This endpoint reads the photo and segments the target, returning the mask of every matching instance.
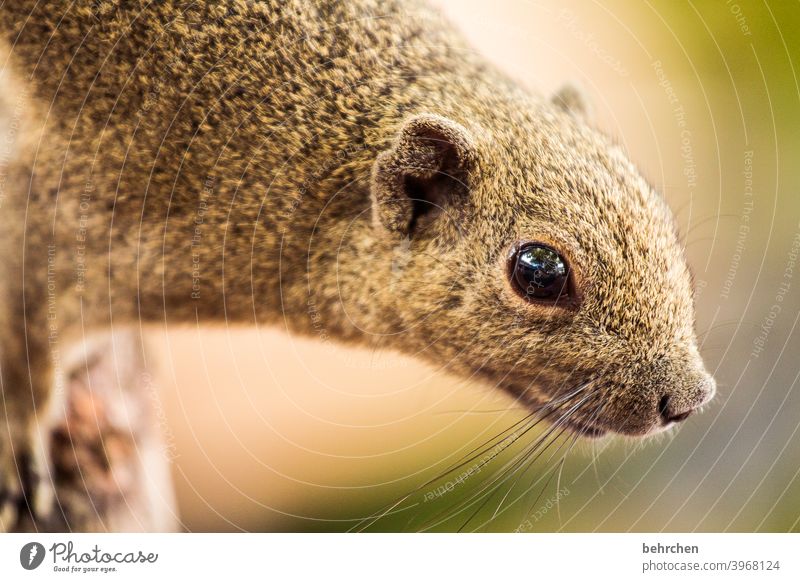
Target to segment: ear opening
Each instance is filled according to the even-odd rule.
[[[408,174],[405,178],[405,191],[411,202],[411,214],[407,234],[411,235],[425,229],[430,225],[440,216],[451,197],[455,196],[462,197],[466,194],[464,185],[459,179],[444,173],[439,173],[428,177],[419,177]]]
[[[411,216],[408,229],[410,234],[413,234],[421,225],[424,229],[424,224],[429,224],[431,220],[436,218],[441,211],[441,204],[445,200],[435,194],[435,189],[431,188],[428,180],[407,176],[405,180],[405,189],[412,203]]]
[[[434,115],[426,114],[413,117],[404,124],[392,147],[378,156],[373,169],[372,186],[374,216],[379,226],[402,236],[412,236],[426,230],[449,207],[466,197],[468,193],[468,176],[473,164],[475,146],[471,135],[463,126],[446,118]]]

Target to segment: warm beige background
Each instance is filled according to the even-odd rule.
[[[587,474],[582,472],[592,459],[592,446],[583,447],[571,456],[577,481],[556,516],[550,516],[536,529],[797,529],[798,506],[796,416],[799,401],[792,384],[797,365],[789,355],[798,353],[790,327],[798,311],[797,288],[790,295],[763,356],[751,359],[752,342],[773,300],[798,223],[797,181],[797,81],[793,71],[798,19],[795,8],[775,14],[758,2],[741,2],[739,21],[729,3],[575,2],[563,13],[565,2],[505,0],[492,2],[443,0],[439,3],[480,49],[529,86],[549,93],[566,80],[581,84],[594,106],[596,123],[620,141],[675,208],[699,286],[698,328],[713,331],[703,338],[703,353],[721,385],[721,396],[705,415],[691,420],[674,439],[662,439],[639,450],[625,442],[610,444]],[[191,530],[347,529],[338,519],[363,515],[423,481],[419,472],[471,443],[475,446],[510,423],[518,414],[461,414],[463,410],[491,410],[511,406],[509,400],[479,385],[468,385],[392,353],[369,353],[326,346],[271,329],[202,331],[189,329],[151,334],[160,365],[161,409],[184,525]],[[743,207],[744,151],[754,150],[755,211],[741,259],[726,294]],[[652,62],[659,61],[685,112],[692,159],[681,158],[682,131]],[[497,526],[513,530],[526,516],[518,511]],[[693,185],[684,172],[693,166],[698,176]]]

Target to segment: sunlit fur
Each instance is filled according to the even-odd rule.
[[[475,53],[448,24],[417,2],[368,0],[152,1],[79,0],[61,3],[14,0],[0,8],[0,27],[10,43],[15,87],[30,87],[2,98],[14,124],[15,155],[4,159],[1,210],[3,297],[0,317],[3,408],[14,442],[13,455],[4,429],[0,446],[0,519],[7,527],[19,502],[22,473],[35,508],[45,511],[46,453],[31,437],[53,399],[52,331],[62,343],[100,325],[158,322],[277,324],[297,333],[398,349],[518,395],[533,410],[584,384],[602,410],[576,409],[570,420],[633,435],[660,428],[657,402],[667,393],[676,409],[689,410],[714,390],[695,347],[691,280],[666,206],[619,149],[575,115],[575,93],[562,93],[556,104],[522,88]],[[529,304],[513,292],[505,272],[508,250],[521,239],[549,243],[570,261],[580,302],[570,309]],[[427,181],[444,168],[454,176],[434,190],[442,212],[411,231],[407,220],[413,215],[398,181],[408,171]]]

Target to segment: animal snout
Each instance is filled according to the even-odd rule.
[[[661,398],[658,408],[658,411],[662,424],[666,425],[683,421],[684,420],[689,417],[696,407],[689,408],[685,410],[676,410],[671,404],[672,396],[666,395]]]
[[[664,394],[660,399],[657,406],[658,416],[662,425],[667,426],[672,424],[681,422],[690,416],[691,414],[713,398],[715,391],[715,381],[709,376],[701,379],[696,385],[687,395],[669,394],[671,393]]]

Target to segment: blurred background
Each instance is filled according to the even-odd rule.
[[[800,531],[799,336],[796,329],[800,315],[800,83],[800,8],[797,3],[722,0],[679,3],[666,0],[572,2],[508,0],[437,0],[436,4],[463,30],[477,48],[529,87],[548,94],[567,81],[582,87],[593,107],[593,122],[621,143],[675,211],[696,278],[701,352],[718,381],[719,395],[704,414],[692,417],[674,434],[641,442],[619,438],[576,445],[559,464],[568,443],[549,460],[552,450],[494,491],[492,474],[541,433],[531,433],[483,465],[471,464],[426,483],[524,417],[511,400],[485,386],[465,383],[391,352],[377,353],[334,347],[269,329],[155,332],[151,338],[158,365],[157,415],[176,486],[181,522],[186,530],[338,531],[367,526],[372,530],[595,531]],[[364,522],[364,518],[396,505],[390,516]]]

